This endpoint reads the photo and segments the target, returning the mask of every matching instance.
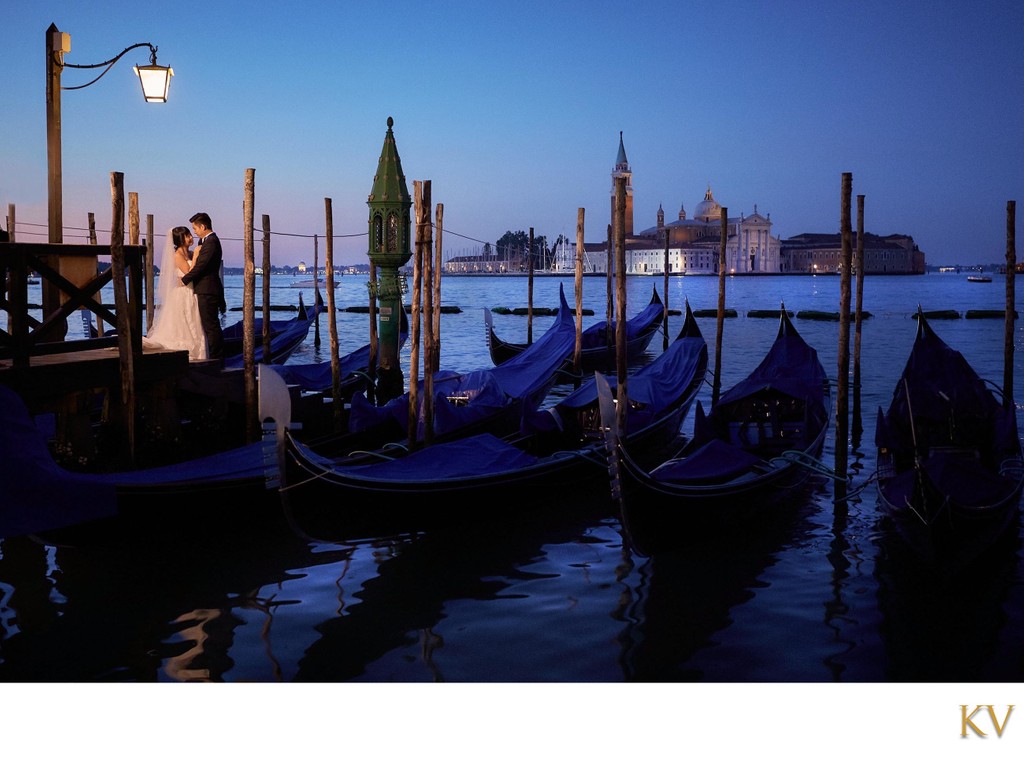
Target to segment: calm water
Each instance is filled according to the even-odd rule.
[[[0,540],[0,681],[431,682],[599,682],[650,681],[751,683],[1012,682],[1024,680],[1024,574],[1018,534],[967,573],[947,579],[919,565],[879,520],[873,486],[851,498],[846,515],[835,516],[830,482],[822,479],[809,499],[790,505],[774,523],[739,534],[677,536],[676,549],[648,556],[635,547],[610,503],[568,505],[557,495],[510,523],[348,541],[305,535],[289,523],[272,496],[250,519],[215,525],[203,514],[218,504],[189,504],[157,531],[131,533],[102,544],[51,545],[26,538]],[[864,432],[850,456],[854,492],[874,473],[873,431],[876,408],[887,403],[914,338],[916,305],[928,310],[1003,309],[1005,283],[967,284],[964,274],[917,277],[869,277],[865,283],[862,353]],[[741,316],[724,321],[722,383],[728,388],[758,362],[777,332],[777,320],[745,317],[750,309],[838,310],[840,278],[832,276],[728,279],[725,299]],[[442,364],[467,370],[488,365],[482,308],[527,305],[527,278],[452,278],[442,283],[442,303],[463,309],[442,317]],[[996,384],[1003,379],[1003,321],[933,320],[935,330]],[[669,306],[716,307],[719,281],[713,278],[671,278]],[[803,319],[794,322],[835,379],[839,324]],[[365,315],[337,315],[342,353],[366,341]],[[559,282],[573,304],[572,279],[536,278],[534,304],[555,307]],[[663,278],[630,278],[628,314],[639,311]],[[339,306],[366,303],[365,277],[345,277],[336,292]],[[312,334],[292,363],[324,359],[330,337],[325,316],[318,348]],[[526,317],[495,315],[496,328],[505,339],[526,339]],[[587,277],[583,305],[604,317],[605,282]],[[273,304],[296,303],[300,291],[284,277],[273,281]],[[1014,374],[1017,398],[1022,397],[1024,339],[1017,328]],[[714,365],[715,319],[700,319]],[[241,280],[229,277],[229,305],[241,305]],[[538,336],[551,320],[537,317],[532,328]],[[830,437],[823,460],[834,463],[834,440]],[[649,349],[652,357],[662,349],[659,336]],[[670,334],[681,326],[681,317],[671,317]]]

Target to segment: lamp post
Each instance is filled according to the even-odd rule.
[[[83,65],[66,63],[63,56],[71,50],[70,34],[59,31],[52,22],[46,32],[45,46],[46,64],[46,108],[48,175],[48,241],[52,244],[63,244],[61,117],[61,89],[74,90],[86,88],[99,80],[109,69],[129,51],[141,47],[150,48],[150,65],[133,67],[142,85],[145,102],[166,102],[170,79],[173,74],[172,68],[158,66],[156,62],[157,48],[148,42],[131,45],[110,60],[95,64]],[[103,68],[97,77],[84,84],[72,87],[61,87],[61,77],[64,67],[86,69]],[[46,280],[42,288],[43,314],[51,314],[61,307],[61,292],[57,285]],[[47,337],[51,340],[63,340],[67,330],[66,321],[60,320],[59,324],[52,325]],[[62,271],[62,275],[71,280],[77,279],[74,274]],[[61,258],[57,256],[56,269],[61,270]],[[95,275],[95,259],[90,267]],[[78,265],[89,267],[85,262]]]
[[[71,50],[70,34],[58,30],[52,23],[46,32],[45,46],[46,62],[46,110],[47,134],[49,243],[62,243],[62,168],[61,145],[61,89],[73,90],[82,89],[96,82],[122,57],[133,48],[146,47],[150,49],[150,65],[133,67],[139,77],[146,102],[166,102],[170,79],[173,74],[172,68],[158,66],[156,60],[157,48],[148,42],[133,44],[110,60],[95,64],[85,65],[72,64],[64,62],[64,55]],[[97,77],[83,85],[63,88],[61,84],[61,75],[65,67],[87,69],[104,68]]]

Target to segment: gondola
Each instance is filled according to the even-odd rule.
[[[602,375],[598,380],[602,393],[602,413],[612,452],[609,471],[615,496],[619,496],[627,529],[646,536],[705,523],[722,524],[743,519],[790,499],[820,466],[817,461],[822,451],[831,413],[831,393],[828,379],[815,350],[799,335],[783,306],[777,336],[762,362],[744,379],[723,394],[707,415],[698,400],[692,435],[677,453],[648,470],[636,457],[629,443],[616,429],[612,397]]]
[[[147,522],[151,527],[159,524],[158,507],[165,520],[182,521],[194,502],[218,498],[227,503],[249,503],[254,510],[261,494],[274,493],[278,476],[275,437],[183,461],[159,466],[103,472],[77,472],[57,464],[48,446],[45,435],[30,414],[24,400],[12,390],[0,384],[0,463],[0,538],[72,528],[128,515]],[[290,413],[290,408],[279,404],[265,416],[286,427],[291,421],[276,416]],[[205,525],[213,516],[201,517]]]
[[[496,516],[502,504],[516,511],[579,501],[585,491],[604,497],[592,503],[608,503],[604,479],[607,468],[605,440],[598,410],[598,395],[593,378],[559,402],[528,417],[519,433],[501,437],[487,433],[426,447],[372,463],[352,466],[318,454],[285,432],[282,485],[292,509],[306,520],[333,520],[335,524],[404,530]],[[705,380],[708,360],[707,344],[687,304],[685,323],[676,339],[660,356],[628,377],[627,385],[631,390],[624,437],[636,450],[661,450],[678,436],[679,428]],[[373,495],[389,497],[382,499],[366,498]]]
[[[409,440],[409,391],[378,406],[364,393],[354,393],[349,402],[343,431],[305,439],[306,445],[322,455],[359,462],[380,457],[382,448],[393,450],[414,448],[430,434],[435,443],[484,432],[502,435],[518,430],[524,416],[541,404],[554,385],[573,378],[562,371],[566,357],[571,355],[575,342],[575,326],[573,315],[560,289],[561,307],[555,321],[528,350],[500,366],[467,371],[441,370],[433,374],[432,419],[429,432],[425,415],[425,385],[422,379],[418,382],[417,419],[414,432],[415,440]]]
[[[923,558],[943,563],[967,564],[1001,536],[1018,512],[1024,477],[1024,466],[1014,403],[980,377],[959,351],[952,349],[934,332],[919,307],[916,338],[886,413],[878,409],[875,438],[878,465],[877,484],[881,510],[891,521],[896,530]]]
[[[367,343],[351,352],[339,357],[338,363],[339,387],[341,401],[349,401],[356,392],[364,392],[371,384],[370,362],[371,346]],[[283,364],[278,367],[278,372],[288,385],[294,385],[306,392],[333,395],[333,375],[332,362],[328,360],[319,362]],[[405,309],[400,312],[399,349],[403,347],[407,341],[409,333],[409,324]]]
[[[287,320],[270,320],[270,363],[284,364],[296,349],[306,340],[311,326],[326,309],[321,294],[316,291],[314,308],[306,309],[300,292],[297,315]],[[224,369],[241,368],[244,363],[244,319],[223,328],[224,344]],[[254,362],[263,362],[263,317],[256,317],[254,321]]]
[[[581,332],[580,371],[587,374],[596,370],[613,369],[616,365],[616,326],[614,321],[609,332],[607,320],[603,320]],[[641,312],[626,321],[626,363],[633,363],[643,355],[662,323],[664,312],[662,299],[654,287],[650,302]],[[489,353],[494,364],[499,365],[525,350],[529,344],[505,342],[495,334],[492,315],[485,310],[486,331]],[[572,356],[567,362],[567,368],[572,365]]]

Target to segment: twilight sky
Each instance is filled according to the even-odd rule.
[[[110,224],[110,172],[123,171],[125,193],[137,192],[142,220],[153,213],[158,244],[165,230],[206,209],[225,243],[227,265],[241,265],[245,169],[255,169],[255,226],[270,215],[274,264],[312,263],[314,233],[322,263],[325,253],[325,198],[332,199],[336,263],[366,263],[367,200],[390,115],[407,182],[430,179],[433,204],[444,204],[444,253],[468,252],[510,230],[574,238],[578,208],[586,209],[586,241],[604,241],[620,129],[633,175],[636,230],[655,225],[659,203],[670,221],[683,205],[690,215],[708,187],[730,214],[769,213],[777,236],[839,231],[842,172],[853,173],[853,226],[857,195],[864,194],[867,232],[912,234],[931,264],[1004,262],[1007,200],[1024,201],[1024,4],[1016,0],[926,1],[636,2],[359,2],[128,2],[123,0],[2,2],[0,69],[3,75],[0,209],[16,206],[19,241],[45,241],[47,217],[44,34],[51,22],[72,36],[68,64],[102,63],[136,42],[151,42],[174,72],[167,104],[145,104],[131,65],[149,63],[146,48],[131,51],[94,85],[62,95],[65,242],[82,242],[89,212],[95,213],[102,243]],[[83,85],[100,70],[64,70],[63,86]],[[256,234],[256,262],[262,258],[261,233]]]

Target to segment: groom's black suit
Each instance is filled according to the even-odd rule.
[[[200,318],[207,341],[209,359],[223,359],[223,338],[219,314],[224,303],[224,291],[220,275],[222,260],[222,250],[217,234],[211,231],[200,243],[201,249],[192,269],[182,277],[182,284],[192,283],[197,298]]]

